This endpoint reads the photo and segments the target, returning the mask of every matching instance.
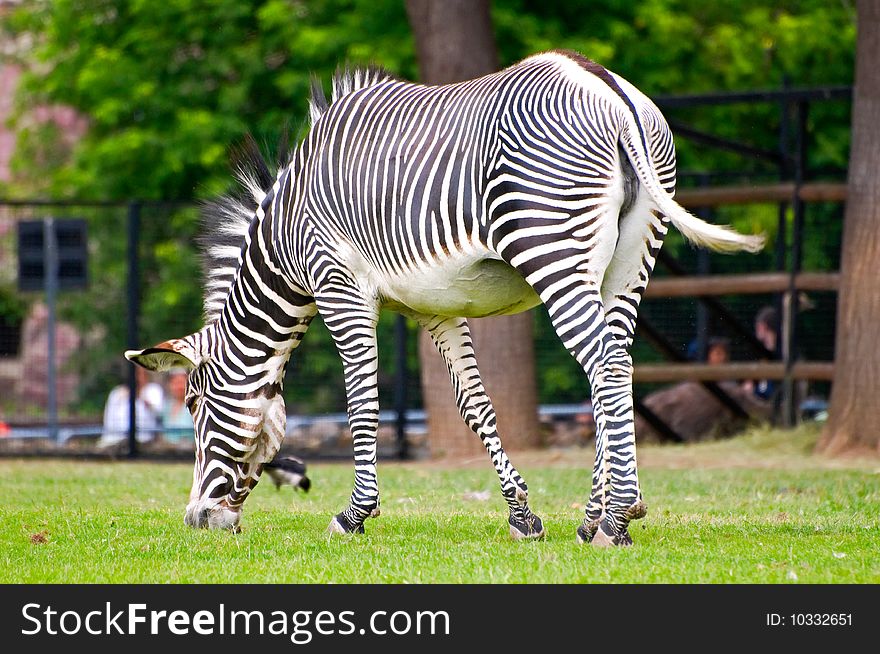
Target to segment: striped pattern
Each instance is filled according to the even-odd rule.
[[[578,538],[601,545],[630,543],[627,522],[644,514],[636,466],[629,351],[641,298],[670,223],[696,243],[722,251],[757,250],[763,241],[693,218],[674,201],[675,155],[670,131],[656,107],[628,82],[573,52],[539,54],[498,73],[460,84],[427,87],[396,80],[377,70],[347,71],[336,78],[330,103],[316,87],[311,105],[312,130],[274,177],[260,161],[239,170],[246,198],[222,200],[207,212],[219,221],[207,254],[206,326],[200,333],[128,355],[147,367],[187,364],[198,443],[194,482],[187,523],[235,528],[243,501],[278,448],[283,432],[284,408],[280,393],[284,366],[317,312],[322,315],[343,361],[355,463],[355,485],[348,507],[331,521],[331,532],[358,532],[380,510],[375,450],[378,415],[376,325],[380,309],[390,308],[416,319],[429,333],[445,361],[462,418],[485,444],[507,503],[512,537],[543,537],[544,527],[528,506],[528,487],[503,450],[494,410],[480,379],[466,318],[518,312],[544,302],[562,343],[583,367],[591,387],[598,430],[591,492]]]

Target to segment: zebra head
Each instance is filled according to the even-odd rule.
[[[280,382],[266,381],[266,375],[257,375],[252,380],[228,379],[211,348],[211,343],[216,342],[212,324],[200,331],[182,338],[169,340],[143,350],[126,351],[125,355],[129,360],[148,369],[160,372],[181,367],[189,370],[185,402],[193,417],[196,450],[193,483],[183,522],[194,527],[224,528],[238,531],[242,504],[258,481],[264,466],[277,453],[285,433],[286,415]]]

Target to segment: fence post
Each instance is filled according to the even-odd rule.
[[[800,190],[806,178],[807,123],[808,105],[806,101],[801,100],[796,105],[795,144],[793,166],[795,188],[792,200],[793,216],[789,286],[787,294],[787,300],[784,304],[782,353],[786,373],[783,382],[783,424],[789,428],[796,424],[798,410],[795,383],[792,373],[792,368],[797,355],[799,299],[796,284],[796,277],[802,268],[803,232],[805,216],[805,204],[800,197]]]
[[[696,324],[697,344],[696,361],[705,361],[707,356],[709,336],[711,330],[709,313],[705,303],[698,301],[696,307]],[[701,247],[697,252],[697,274],[701,276],[708,276],[711,271],[709,251]],[[710,207],[701,207],[696,214],[701,218],[711,222],[713,211]],[[701,174],[698,183],[701,188],[707,188],[710,184],[709,175]]]
[[[785,99],[780,102],[780,122],[779,139],[780,161],[779,172],[781,180],[788,180],[794,175],[790,143],[790,121],[791,102]],[[782,273],[790,268],[788,258],[790,244],[787,217],[788,201],[780,201],[778,211],[777,245],[776,250],[776,269]],[[776,297],[775,304],[779,321],[774,358],[785,360],[785,344],[788,339],[786,292],[781,292]],[[783,379],[782,387],[774,399],[774,419],[789,427],[786,396],[787,392],[786,384]],[[783,90],[789,90],[789,80],[787,76],[783,76]],[[798,196],[798,189],[795,187],[794,198]]]
[[[44,280],[46,296],[47,310],[47,423],[48,438],[57,442],[59,436],[57,406],[57,385],[56,364],[57,360],[56,335],[56,316],[58,281],[58,249],[55,230],[55,220],[51,217],[43,219],[44,267]]]
[[[139,202],[134,201],[128,204],[127,226],[127,349],[137,349],[139,336],[138,332],[140,296],[139,283],[139,258],[140,218],[141,206]],[[136,403],[137,395],[137,372],[134,364],[129,364],[128,369],[129,409],[128,442],[128,458],[134,458],[138,456]]]

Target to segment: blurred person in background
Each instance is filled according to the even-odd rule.
[[[774,359],[778,359],[777,343],[780,323],[779,314],[775,307],[768,305],[759,310],[755,318],[755,336],[773,356]],[[743,383],[743,389],[751,393],[759,400],[768,402],[774,399],[778,383],[772,380],[748,380]]]
[[[161,426],[161,421],[164,393],[161,385],[151,380],[149,372],[140,366],[136,367],[137,397],[136,401],[137,439],[140,443],[154,440]],[[109,394],[104,408],[103,423],[103,433],[97,445],[108,446],[127,440],[129,424],[129,390],[127,384],[119,384]]]
[[[706,363],[712,365],[724,364],[730,361],[730,340],[722,337],[713,337],[708,340]]]
[[[166,395],[162,413],[163,438],[166,442],[177,444],[192,444],[194,440],[194,428],[190,412],[184,402],[187,380],[187,371],[180,369],[176,369],[169,372]]]

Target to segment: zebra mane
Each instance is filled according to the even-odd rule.
[[[202,231],[198,239],[202,255],[202,263],[204,278],[204,295],[203,306],[205,322],[209,323],[216,319],[222,310],[240,264],[240,258],[246,236],[257,209],[274,183],[276,178],[253,137],[248,134],[242,143],[231,152],[232,168],[241,188],[237,191],[203,203],[201,207]],[[286,135],[279,146],[278,170],[283,170],[289,161],[289,150]]]
[[[330,101],[327,100],[321,81],[313,76],[311,82],[311,96],[309,102],[309,113],[312,126],[327,110],[334,103],[340,98],[351,93],[395,78],[388,71],[378,66],[352,67],[347,65],[338,69],[333,76],[331,84],[332,89]]]
[[[248,134],[241,145],[233,149],[231,158],[233,171],[240,186],[238,191],[203,203],[201,209],[202,231],[198,240],[202,254],[204,281],[203,313],[206,324],[214,321],[220,314],[239,268],[241,255],[248,231],[258,208],[275,182],[278,174],[272,171],[252,136]],[[343,96],[393,78],[386,70],[375,66],[355,68],[346,66],[337,70],[332,79],[331,100],[327,100],[320,82],[313,76],[309,104],[311,125],[336,101]],[[289,146],[289,137],[285,135],[279,148],[277,171],[281,172],[291,163],[294,152]]]

